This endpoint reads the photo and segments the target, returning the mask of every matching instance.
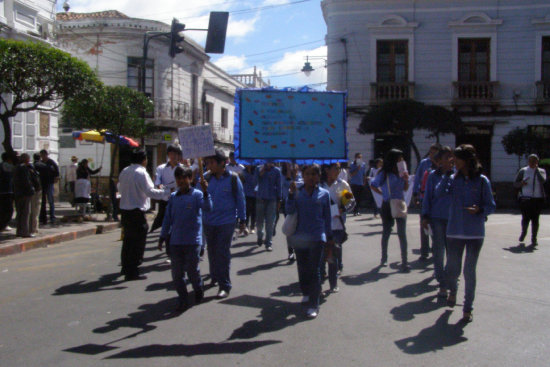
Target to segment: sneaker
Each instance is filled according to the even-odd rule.
[[[310,318],[316,318],[318,315],[318,310],[314,308],[309,308],[306,313],[307,317]]]
[[[400,266],[400,271],[403,273],[409,273],[411,269],[409,265],[405,263]]]
[[[260,247],[263,245],[263,241],[262,239],[258,239],[257,242],[257,246]]]
[[[288,255],[288,260],[292,262],[295,261],[295,255],[296,254],[292,253]]]
[[[249,233],[251,234],[255,234],[257,232],[253,229],[251,229]]]
[[[224,290],[220,290],[217,295],[217,298],[220,299],[224,299],[228,297],[229,296],[229,292]]]
[[[333,287],[330,289],[331,294],[332,293],[338,293],[339,291],[339,287],[337,286]]]
[[[453,307],[456,305],[456,294],[449,294],[447,300],[447,306],[452,308]]]
[[[419,261],[422,262],[427,262],[428,260],[428,256],[426,255],[422,255],[419,257]]]
[[[271,246],[267,246],[266,249],[266,251],[271,252],[273,251],[273,248]]]
[[[309,302],[309,296],[303,296],[301,300],[301,303],[304,304]]]
[[[465,323],[469,323],[473,321],[473,316],[472,312],[463,312],[463,317],[461,321]]]
[[[380,263],[380,266],[383,267],[387,267],[388,265],[388,264],[387,260],[382,259]]]
[[[165,262],[167,264],[171,264],[171,260],[170,259],[166,259]]]

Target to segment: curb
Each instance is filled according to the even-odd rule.
[[[54,244],[72,240],[96,234],[100,234],[120,228],[120,223],[110,223],[108,224],[99,224],[94,227],[85,229],[59,233],[29,240],[21,240],[21,242],[8,245],[0,248],[0,257],[2,257],[28,251],[33,249],[46,247]]]

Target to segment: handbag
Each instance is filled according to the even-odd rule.
[[[285,236],[291,236],[296,232],[298,217],[297,213],[293,213],[286,216],[282,225],[282,231]]]
[[[391,214],[393,218],[406,218],[407,216],[407,206],[405,200],[401,199],[391,199],[391,191],[389,183],[389,178],[386,174],[386,181],[390,198],[390,202]]]

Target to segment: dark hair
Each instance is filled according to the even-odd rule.
[[[321,177],[322,173],[322,172],[321,168],[319,164],[312,164],[308,165],[305,165],[303,169],[303,173],[304,172],[310,168],[312,168],[315,172],[317,175]]]
[[[376,158],[374,161],[375,166],[379,163],[383,161],[382,158]]]
[[[355,153],[354,159],[355,158],[356,160],[358,156],[363,154],[359,152]]]
[[[397,163],[400,157],[403,157],[403,153],[401,150],[397,149],[391,149],[391,150],[387,152],[385,157],[383,161],[383,165],[382,170],[385,174],[386,176],[390,173],[392,173],[397,174],[398,170],[397,167]]]
[[[44,154],[48,155],[48,154],[47,150],[43,149],[39,151],[40,155]]]
[[[437,154],[434,157],[435,160],[439,160],[443,158],[446,154],[453,154],[453,153],[452,149],[448,146],[445,146],[441,147]]]
[[[172,153],[170,152],[176,153],[180,155],[182,154],[182,151],[180,147],[176,145],[172,144],[170,145],[169,145],[167,149],[167,153]]]
[[[26,153],[22,153],[24,154],[21,154],[20,158],[20,162],[22,163],[27,159],[31,160],[30,159],[30,155]]]
[[[4,162],[11,158],[7,152],[3,152],[1,156],[2,161]]]
[[[41,158],[39,153],[34,153],[33,156],[33,160],[36,161],[40,160]]]
[[[136,164],[142,164],[142,163],[146,158],[147,160],[147,155],[145,151],[141,149],[136,149],[132,152],[131,159],[131,163]]]
[[[179,178],[186,178],[184,177],[192,178],[192,172],[191,168],[187,167],[185,167],[177,166],[174,171],[174,176],[176,179]]]
[[[229,158],[234,158],[235,154],[234,152],[230,152],[229,154]]]
[[[215,160],[218,164],[224,162],[224,164],[227,160],[227,157],[222,149],[215,149],[215,155],[214,155],[207,157],[207,158]]]
[[[481,173],[482,167],[478,159],[477,154],[475,149],[472,145],[468,144],[462,144],[454,150],[454,154],[457,159],[460,159],[466,162],[466,168],[468,172],[468,176],[472,178],[473,177],[478,177]]]
[[[439,143],[435,143],[430,146],[429,150],[436,150],[438,151],[442,149],[442,145]]]

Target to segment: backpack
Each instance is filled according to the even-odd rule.
[[[233,172],[229,172],[229,173],[231,177],[231,184],[232,194],[236,202],[238,199],[238,185],[237,181],[239,178],[238,174],[237,174]],[[206,180],[209,184],[212,178],[212,173],[208,172],[204,174],[205,181]]]

